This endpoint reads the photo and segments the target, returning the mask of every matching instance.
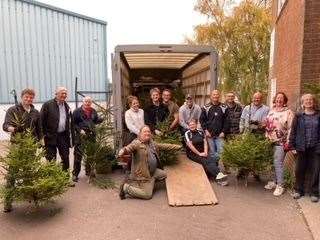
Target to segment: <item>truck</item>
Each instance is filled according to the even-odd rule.
[[[144,105],[145,100],[141,101],[143,97],[148,98],[149,90],[155,86],[161,89],[168,88],[177,91],[182,91],[183,94],[191,94],[195,100],[196,103],[202,106],[208,102],[210,97],[210,92],[217,87],[218,81],[217,66],[218,68],[218,53],[213,47],[209,46],[187,45],[117,45],[111,59],[112,67],[112,84],[114,115],[114,126],[119,135],[116,145],[121,148],[125,132],[124,113],[127,107],[126,102],[126,98],[130,95],[136,95]]]

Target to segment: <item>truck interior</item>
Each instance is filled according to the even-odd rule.
[[[114,104],[118,110],[118,124],[117,128],[123,129],[123,124],[120,125],[120,117],[123,123],[122,115],[127,106],[126,104],[128,95],[133,95],[138,96],[142,108],[151,103],[149,93],[151,88],[157,87],[161,90],[168,88],[173,90],[173,96],[179,105],[183,104],[185,94],[191,94],[197,103],[201,105],[205,104],[209,99],[210,91],[215,87],[217,80],[217,55],[212,47],[204,46],[176,45],[124,45],[116,47],[112,65],[113,69],[113,84]]]

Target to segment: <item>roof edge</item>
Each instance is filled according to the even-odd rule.
[[[46,8],[55,11],[72,16],[86,20],[104,25],[107,25],[107,22],[105,21],[94,18],[84,15],[80,14],[67,10],[57,7],[44,3],[33,0],[16,0],[19,1],[27,3],[44,8]]]
[[[117,45],[115,48],[115,52],[149,52],[149,53],[153,52],[157,53],[158,52],[170,53],[171,52],[179,52],[184,53],[182,52],[199,53],[205,52],[209,53],[213,52],[217,52],[214,47],[206,45],[199,45],[177,44],[139,44],[137,45]]]

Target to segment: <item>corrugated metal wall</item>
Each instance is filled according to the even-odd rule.
[[[79,79],[78,90],[103,91],[107,88],[106,36],[106,23],[101,21],[89,18],[29,0],[0,0],[0,103],[12,103],[13,99],[9,92],[15,88],[18,92],[25,87],[32,87],[37,91],[36,102],[43,102],[53,97],[54,90],[58,86],[66,86],[70,91],[69,98],[70,102],[74,100],[74,86],[76,76]],[[105,96],[99,96],[100,99]]]

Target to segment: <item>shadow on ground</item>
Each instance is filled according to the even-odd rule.
[[[6,214],[4,214],[6,218],[6,221],[10,222],[12,224],[41,224],[45,222],[48,222],[54,219],[57,215],[61,214],[63,210],[63,206],[60,206],[62,205],[54,202],[44,206],[36,207],[30,204],[23,204],[15,205],[15,208],[13,212]]]
[[[0,239],[11,240],[110,240],[190,240],[211,240],[215,239],[224,240],[264,240],[274,240],[278,239],[287,240],[311,240],[312,236],[302,216],[297,207],[297,203],[287,194],[277,198],[270,192],[263,190],[263,184],[250,179],[247,189],[241,181],[236,186],[233,178],[229,187],[213,186],[220,204],[214,206],[182,207],[172,207],[168,206],[165,186],[158,188],[152,200],[146,201],[133,199],[119,200],[117,189],[104,190],[88,185],[86,176],[82,176],[75,188],[70,188],[66,194],[53,205],[30,212],[30,207],[26,204],[15,206],[14,212],[8,214],[0,213]],[[118,183],[123,178],[123,174],[119,171],[111,176]]]

